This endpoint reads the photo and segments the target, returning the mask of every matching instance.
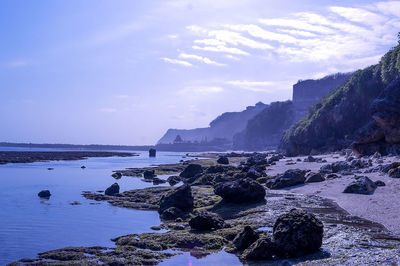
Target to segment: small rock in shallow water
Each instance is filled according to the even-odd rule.
[[[104,191],[105,195],[111,196],[115,195],[119,193],[120,188],[118,184],[119,183],[115,183],[113,184]]]
[[[174,207],[171,207],[165,210],[161,213],[160,218],[163,220],[174,220],[178,217],[181,217],[183,214],[182,210],[178,208]]]
[[[169,186],[173,186],[177,184],[181,181],[180,178],[181,177],[175,176],[170,176],[167,178],[167,182],[171,185]]]
[[[372,180],[365,176],[361,176],[363,177],[360,177],[356,180],[352,182],[347,186],[343,192],[344,193],[364,194],[367,195],[373,194],[377,186]]]
[[[43,190],[39,192],[38,195],[39,197],[44,198],[50,198],[51,194],[49,190]]]
[[[257,240],[258,240],[259,236],[250,226],[245,226],[243,230],[236,236],[232,242],[234,246],[235,246],[237,250],[243,250],[247,248],[253,243]]]
[[[225,227],[225,223],[223,219],[217,214],[206,211],[202,211],[194,217],[189,221],[189,224],[192,229],[199,230],[203,230],[220,229]]]
[[[155,171],[153,170],[145,170],[143,173],[144,180],[145,179],[151,179],[155,177],[156,175],[155,176]]]
[[[258,240],[254,243],[247,249],[243,252],[242,258],[246,260],[272,260],[276,251],[276,245],[270,240],[272,239],[264,238]]]
[[[85,169],[87,167],[83,165],[82,167],[81,165],[81,169]]]
[[[249,178],[243,178],[245,179],[240,179],[217,184],[214,188],[214,193],[222,197],[225,201],[235,203],[251,203],[263,201],[265,197],[266,193],[264,187],[256,181]]]
[[[122,176],[123,175],[119,172],[116,172],[112,174],[112,177],[116,179],[120,179]]]

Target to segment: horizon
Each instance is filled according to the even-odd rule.
[[[181,0],[142,2],[124,1],[43,1],[37,2],[5,1],[0,2],[0,31],[4,40],[1,45],[0,66],[3,96],[0,100],[0,124],[4,125],[0,142],[87,145],[155,145],[169,128],[186,129],[207,127],[211,121],[224,112],[240,111],[261,101],[266,104],[276,101],[284,101],[292,98],[292,85],[299,80],[314,79],[339,72],[349,72],[378,63],[382,55],[397,43],[397,34],[400,23],[400,1],[347,1],[339,4],[335,1],[306,0],[302,1],[236,1],[200,1],[196,3]]]

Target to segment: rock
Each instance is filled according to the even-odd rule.
[[[275,178],[270,179],[266,182],[266,186],[271,189],[278,189],[292,186],[300,184],[304,184],[306,171],[305,170],[295,169],[290,169],[284,172],[284,174],[276,176]]]
[[[116,179],[120,179],[122,176],[123,175],[119,172],[116,172],[112,174],[112,177]]]
[[[239,233],[236,236],[233,240],[232,243],[238,251],[239,250],[243,250],[247,248],[253,243],[257,240],[258,240],[259,236],[250,226],[245,226],[243,230]]]
[[[181,217],[183,216],[183,212],[179,208],[173,207],[169,207],[161,213],[160,218],[164,220],[174,220],[179,217]]]
[[[85,169],[87,167],[83,165],[82,167],[81,165],[81,169]]]
[[[247,171],[246,176],[248,178],[254,179],[254,180],[260,177],[261,177],[261,175],[258,170],[253,167],[252,167]]]
[[[149,157],[156,157],[156,149],[149,149]]]
[[[375,152],[373,156],[372,157],[376,159],[383,157],[382,156],[379,152]]]
[[[330,180],[340,178],[340,176],[336,174],[332,173],[331,174],[327,174],[325,177],[325,179]]]
[[[155,170],[145,170],[143,173],[144,180],[145,179],[152,179],[156,176],[155,174]]]
[[[50,198],[51,194],[49,190],[43,190],[39,192],[38,195],[39,197],[44,198]]]
[[[313,156],[309,155],[305,160],[304,158],[304,162],[316,162],[316,160]]]
[[[184,178],[186,179],[191,178],[197,175],[202,173],[203,171],[203,169],[201,165],[197,164],[190,164],[180,173],[180,177]]]
[[[227,165],[229,164],[229,160],[228,157],[224,156],[222,156],[218,158],[217,163]]]
[[[176,176],[170,176],[167,178],[167,182],[172,186],[173,186],[177,184],[181,181],[180,177]]]
[[[211,166],[207,168],[206,172],[209,173],[213,174],[216,173],[223,173],[225,171],[225,167],[218,165],[214,166]]]
[[[356,178],[358,179],[352,182],[347,186],[343,192],[344,193],[364,194],[366,195],[373,194],[376,188],[377,187],[375,183],[367,177],[365,176],[361,176],[363,177]]]
[[[158,212],[161,213],[165,210],[171,207],[175,207],[178,208],[183,211],[187,211],[192,209],[194,204],[191,188],[189,185],[183,185],[169,192],[161,198],[159,207]]]
[[[105,195],[112,196],[113,196],[119,193],[120,189],[119,185],[117,184],[119,183],[115,183],[113,184],[104,191]]]
[[[195,230],[203,230],[220,229],[225,227],[225,223],[223,219],[218,215],[217,214],[206,211],[202,211],[190,220],[189,223],[190,227]]]
[[[320,173],[318,173],[310,172],[306,174],[305,179],[306,177],[305,183],[321,182],[326,180],[325,179]]]
[[[388,175],[393,178],[400,178],[400,167],[396,167],[398,168],[393,168],[388,171]]]
[[[372,166],[372,163],[367,160],[363,159],[355,159],[351,161],[351,167],[355,168],[359,168],[359,169],[368,167]]]
[[[162,230],[161,229],[161,227],[159,226],[151,226],[150,229],[156,231]]]
[[[326,174],[333,173],[341,173],[346,172],[351,170],[351,166],[346,162],[345,161],[342,161],[338,162],[333,162],[335,163],[325,165],[320,168],[320,173]]]
[[[281,154],[278,154],[274,155],[269,158],[267,163],[270,164],[274,162],[276,162],[283,158],[284,156]]]
[[[54,168],[47,168],[47,170],[54,170]]]
[[[157,185],[162,184],[167,182],[168,181],[155,177],[153,179],[153,185]]]
[[[400,162],[394,162],[383,166],[382,168],[382,172],[387,173],[392,169],[400,167]]]
[[[379,180],[374,182],[377,187],[383,186],[387,186],[386,185],[383,181]]]
[[[247,249],[243,252],[242,258],[246,260],[272,260],[274,255],[276,252],[276,247],[275,243],[271,241],[272,240],[267,238],[263,238],[258,240],[254,243]]]
[[[225,201],[235,203],[252,203],[262,201],[264,200],[266,193],[264,187],[256,181],[249,178],[243,178],[245,179],[240,179],[232,181],[217,184],[214,188],[214,193],[222,197]]]
[[[290,212],[279,216],[274,225],[273,230],[273,239],[276,246],[276,249],[279,254],[284,257],[294,257],[301,256],[318,251],[322,244],[323,234],[323,225],[321,221],[316,218],[313,214],[303,210],[293,209]]]

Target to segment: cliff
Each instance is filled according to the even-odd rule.
[[[354,142],[353,148],[359,144],[366,144],[378,141],[390,144],[385,138],[385,133],[384,124],[388,126],[394,123],[394,118],[399,106],[395,104],[395,100],[389,98],[395,97],[390,92],[395,90],[397,83],[389,86],[390,83],[394,82],[399,75],[400,65],[400,47],[397,46],[384,55],[379,63],[354,73],[348,81],[343,85],[337,88],[312,107],[304,118],[299,121],[286,132],[280,143],[280,149],[288,155],[309,154],[314,150],[319,152],[328,151],[332,151],[348,147]],[[383,114],[390,114],[392,121],[388,118],[379,125],[379,120],[382,115],[378,115],[380,109]],[[381,104],[385,99],[393,105]],[[363,152],[370,152],[374,149],[364,149]],[[375,114],[375,119],[373,119],[373,114]],[[390,110],[386,109],[391,106]],[[377,129],[381,130],[380,134]]]
[[[302,81],[301,80],[293,86],[293,101],[279,102],[274,102],[269,105],[261,112],[252,119],[250,119],[245,129],[241,132],[235,135],[233,141],[233,149],[254,150],[277,149],[283,134],[289,127],[306,115],[308,109],[319,100],[338,86],[346,82],[350,77],[352,73],[338,73],[315,80],[310,79]]]
[[[210,142],[216,139],[223,139],[226,141],[231,143],[234,135],[239,132],[243,130],[247,125],[247,121],[251,119],[263,110],[267,106],[260,102],[254,106],[250,106],[246,108],[246,110],[239,112],[226,112],[219,116],[211,122],[209,127],[205,128],[199,128],[186,130],[184,129],[169,129],[165,134],[158,142],[157,144],[169,144],[174,143],[174,141],[178,135],[181,137],[183,142],[192,142],[201,143]]]

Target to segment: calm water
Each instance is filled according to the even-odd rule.
[[[170,163],[175,163],[182,159],[182,153],[159,152],[157,158],[147,158],[147,152],[138,157],[117,158],[95,158],[79,161],[42,162],[26,164],[0,165],[0,265],[26,257],[35,257],[37,253],[52,249],[68,246],[90,246],[97,245],[112,246],[111,238],[131,233],[151,232],[150,226],[161,224],[157,212],[131,210],[114,207],[107,203],[95,205],[90,205],[97,202],[84,199],[80,193],[85,190],[103,190],[116,181],[111,176],[112,170],[122,169],[128,167],[143,167],[151,164]],[[122,191],[150,186],[152,183],[145,183],[136,178],[124,177],[118,181]],[[43,189],[49,189],[53,196],[48,200],[40,199],[36,194]],[[79,201],[82,205],[69,205],[74,201]],[[81,165],[85,165],[87,169],[80,169]],[[52,171],[47,170],[48,167],[54,167]]]

